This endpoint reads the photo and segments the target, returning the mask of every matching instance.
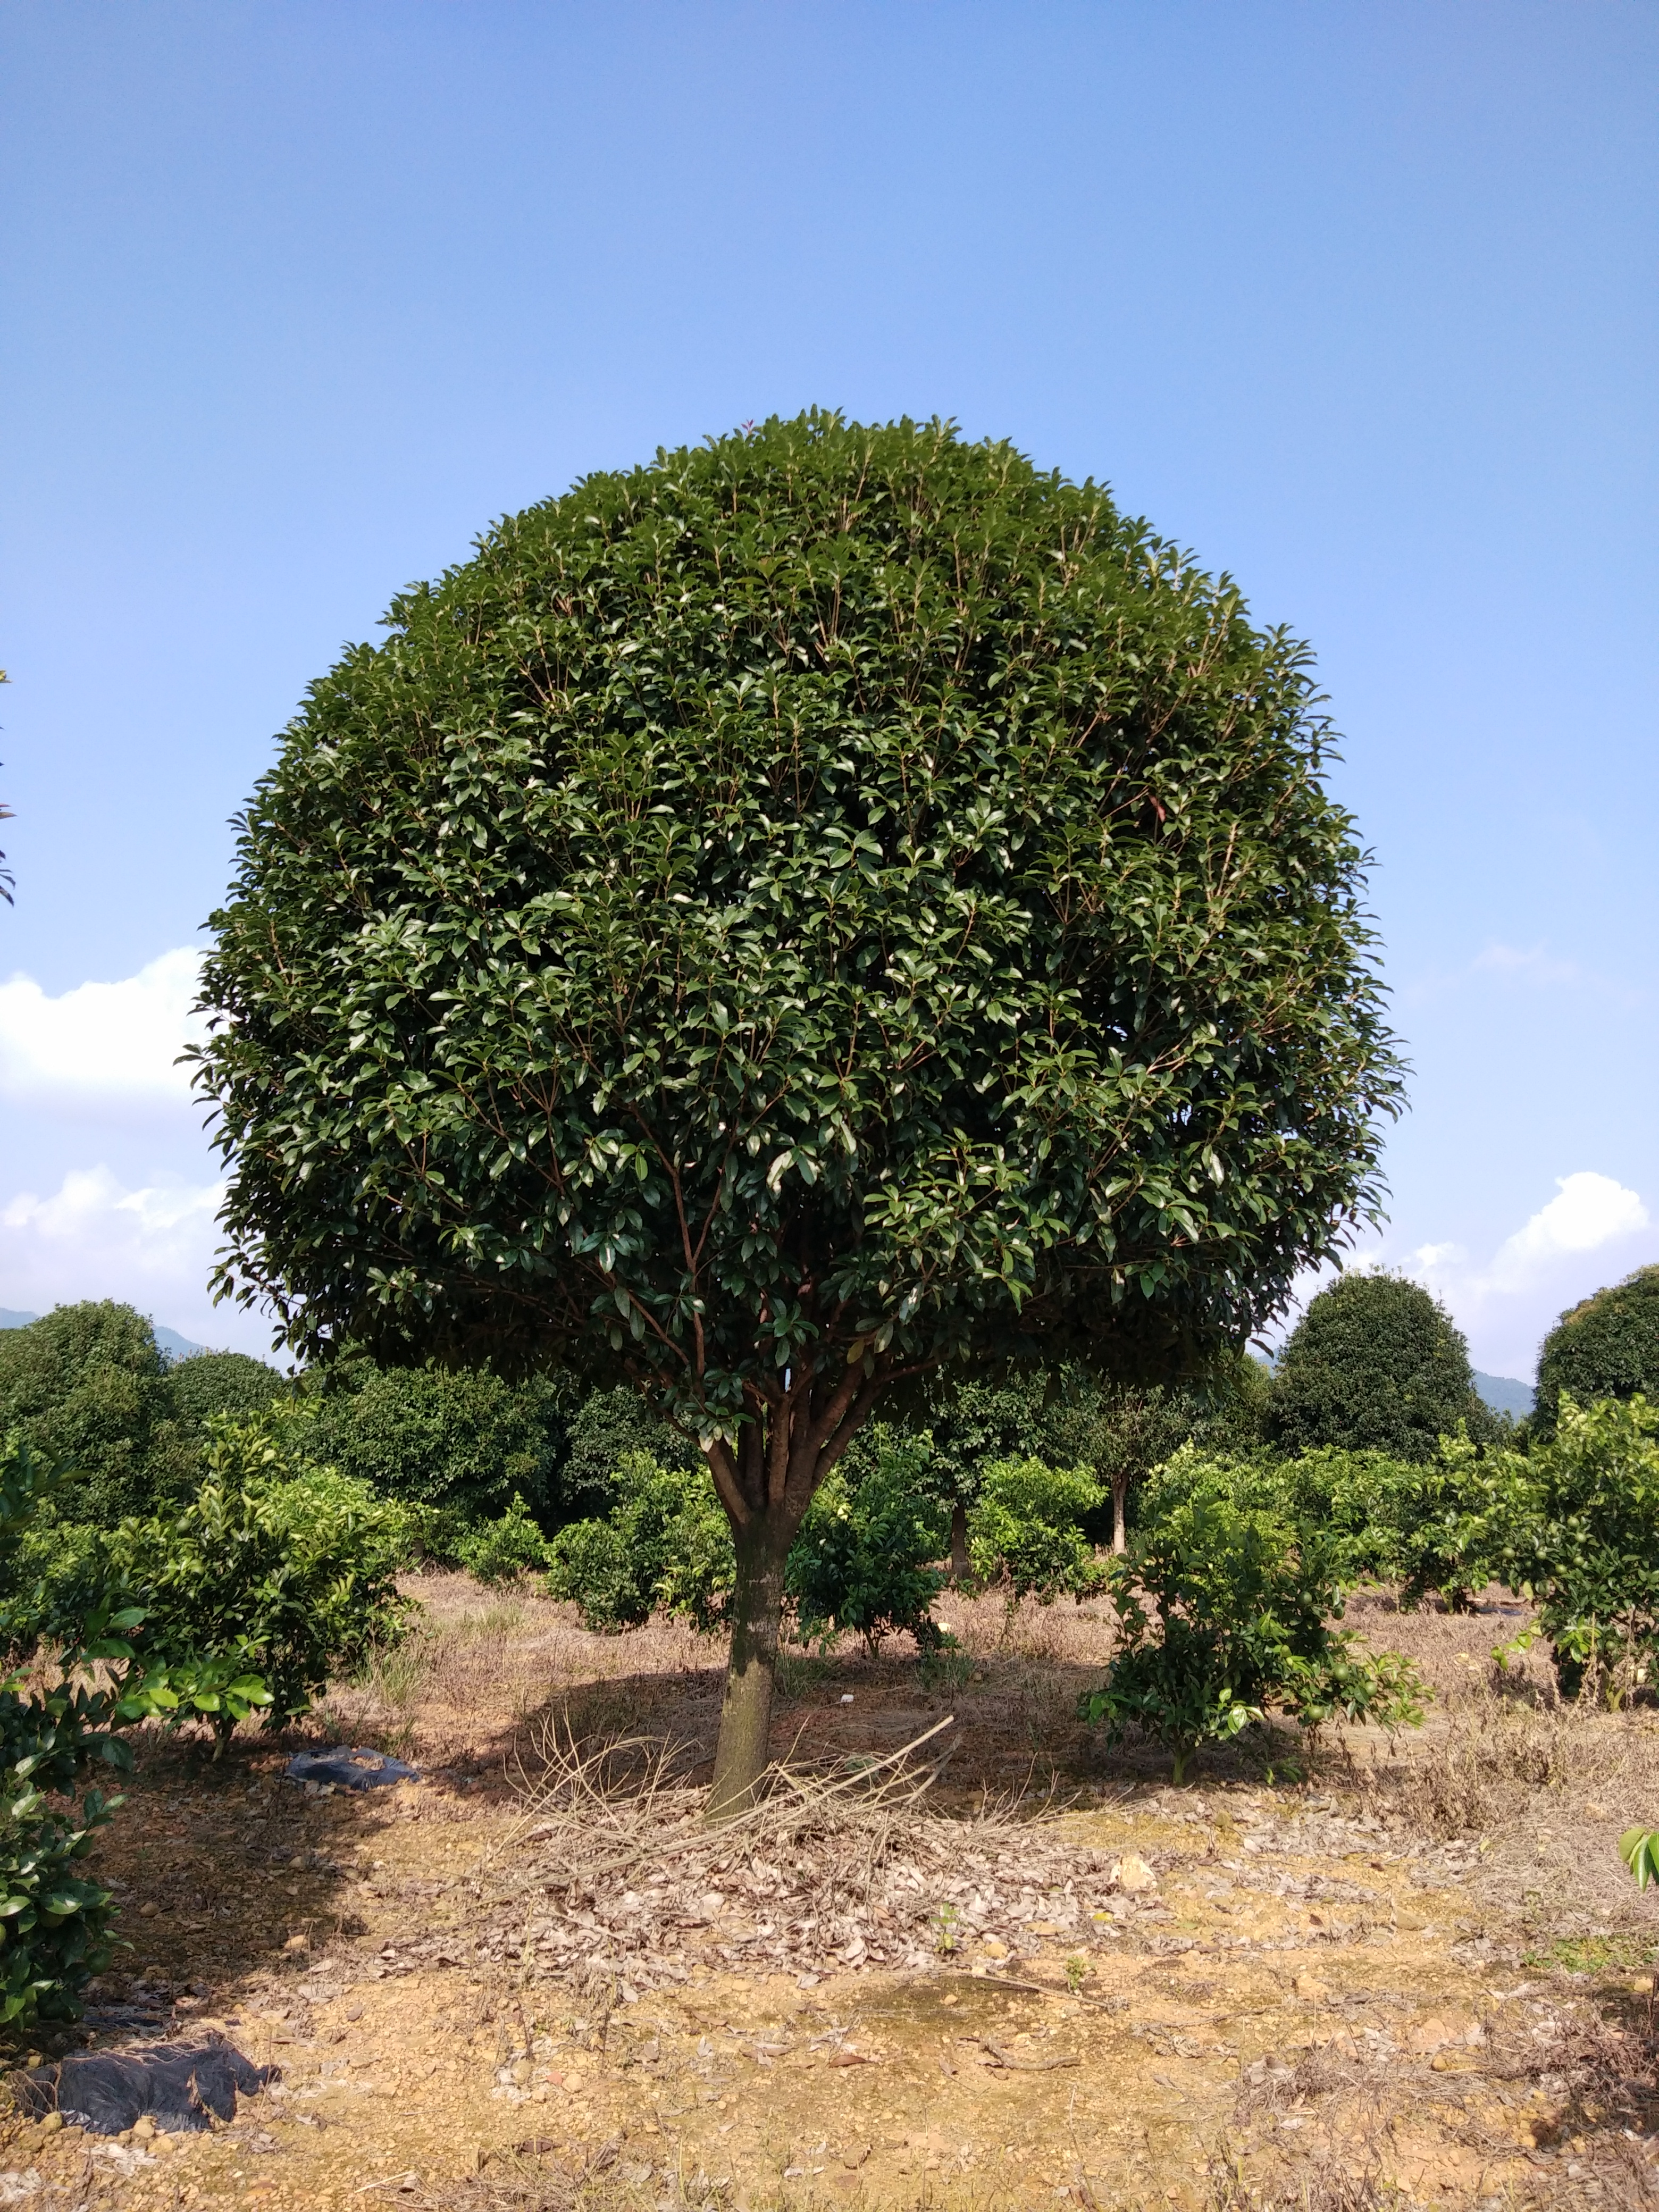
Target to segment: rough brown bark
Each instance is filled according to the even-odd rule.
[[[884,1377],[848,1364],[822,1382],[805,1365],[763,1396],[753,1388],[736,1442],[711,1442],[704,1449],[719,1495],[732,1524],[737,1566],[729,1663],[708,1810],[710,1820],[730,1820],[755,1802],[769,1755],[769,1731],[787,1554],[816,1490],[870,1413]]]
[[[754,1803],[757,1786],[769,1762],[770,1729],[787,1559],[794,1529],[784,1530],[781,1513],[753,1515],[747,1528],[734,1530],[737,1571],[728,1668],[708,1814],[716,1823],[734,1818]]]
[[[951,1573],[952,1580],[958,1584],[965,1583],[970,1572],[967,1543],[967,1521],[965,1506],[958,1500],[952,1505],[951,1534]]]

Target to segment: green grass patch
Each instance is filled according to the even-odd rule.
[[[1633,1930],[1628,1933],[1574,1938],[1563,1937],[1525,1954],[1522,1962],[1528,1969],[1560,1971],[1585,1974],[1615,1972],[1626,1973],[1659,1966],[1659,1941]]]

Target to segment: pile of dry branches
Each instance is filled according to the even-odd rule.
[[[940,1765],[945,1722],[889,1757],[823,1770],[777,1767],[759,1804],[725,1826],[707,1825],[705,1792],[691,1786],[675,1747],[635,1738],[590,1749],[549,1729],[541,1743],[537,1772],[524,1778],[525,1815],[477,1883],[470,1919],[479,1958],[563,1980],[612,1979],[624,2002],[649,1988],[684,1981],[694,1966],[815,1976],[868,1966],[917,1970],[993,1937],[1012,1956],[1036,1937],[1076,1942],[1139,1909],[1112,1891],[1113,1856],[1069,1839],[1054,1817],[1032,1819],[988,1802],[969,1819],[943,1818],[923,1803]]]

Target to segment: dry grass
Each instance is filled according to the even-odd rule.
[[[944,1598],[960,1652],[927,1668],[906,1645],[790,1654],[779,1688],[776,1789],[746,1824],[706,1831],[700,1801],[720,1697],[717,1654],[679,1626],[599,1637],[528,1589],[495,1595],[452,1576],[422,1577],[420,1632],[336,1691],[309,1734],[401,1748],[423,1769],[419,1787],[319,1801],[280,1784],[287,1744],[253,1743],[211,1770],[180,1742],[148,1744],[129,1811],[99,1844],[138,1948],[101,1996],[106,2039],[214,2022],[287,2079],[231,2130],[122,2175],[65,2141],[0,2126],[0,2172],[39,2172],[34,2212],[112,2203],[128,2212],[426,2203],[472,2212],[879,2212],[927,2204],[939,2212],[1229,2212],[1654,2206],[1656,2080],[1643,1958],[1659,1943],[1659,1900],[1636,1895],[1611,1848],[1634,1811],[1659,1812],[1659,1723],[1559,1706],[1536,1650],[1496,1671],[1491,1652],[1526,1626],[1518,1612],[1401,1615],[1377,1593],[1355,1600],[1349,1625],[1419,1659],[1437,1694],[1422,1732],[1236,1746],[1176,1792],[1156,1751],[1106,1758],[1074,1713],[1110,1651],[1110,1621],[1096,1608]],[[1118,1879],[1127,1856],[1146,1862],[1146,1887]]]

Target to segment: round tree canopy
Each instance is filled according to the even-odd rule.
[[[1362,854],[1319,775],[1326,732],[1303,647],[1251,626],[1239,594],[1083,485],[939,423],[861,427],[814,411],[600,476],[497,526],[466,564],[394,601],[384,643],[355,648],[313,688],[249,809],[204,993],[220,1024],[200,1069],[233,1167],[222,1290],[274,1299],[295,1348],[312,1356],[349,1334],[390,1355],[566,1364],[662,1390],[695,1434],[719,1437],[808,1370],[872,1383],[977,1346],[1088,1348],[1143,1371],[1244,1337],[1376,1203],[1376,1119],[1400,1088],[1360,906]]]
[[[1537,1374],[1536,1421],[1544,1434],[1554,1431],[1559,1395],[1565,1390],[1581,1407],[1605,1398],[1627,1399],[1639,1393],[1659,1401],[1659,1265],[1642,1267],[1618,1284],[1603,1289],[1561,1316],[1541,1346]]]
[[[1428,1290],[1414,1281],[1382,1273],[1346,1274],[1314,1297],[1285,1346],[1267,1395],[1267,1431],[1274,1441],[1292,1452],[1332,1447],[1384,1451],[1407,1460],[1425,1462],[1434,1455],[1439,1437],[1465,1422],[1478,1440],[1491,1435],[1495,1423],[1475,1393],[1466,1340]]]

